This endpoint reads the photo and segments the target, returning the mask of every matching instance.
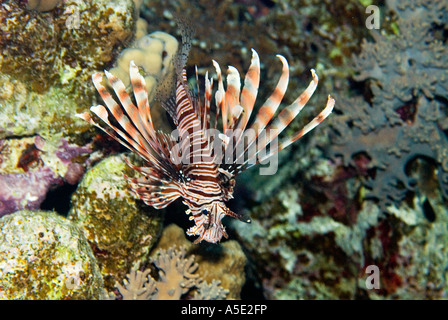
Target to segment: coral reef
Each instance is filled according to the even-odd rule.
[[[72,198],[68,217],[84,230],[85,236],[92,247],[104,279],[106,288],[110,290],[118,279],[122,279],[131,268],[138,269],[141,263],[145,261],[150,250],[157,238],[162,227],[163,211],[153,209],[138,201],[128,188],[127,183],[123,176],[128,168],[124,162],[123,155],[115,155],[104,159],[88,171],[87,171]]]
[[[228,291],[219,286],[220,281],[213,281],[209,284],[199,278],[199,275],[194,272],[198,269],[198,264],[194,262],[194,256],[190,254],[189,259],[185,258],[186,251],[184,247],[178,249],[174,246],[166,250],[162,249],[158,250],[155,258],[151,260],[159,271],[158,281],[154,280],[149,274],[152,269],[146,269],[144,272],[132,270],[124,281],[124,286],[118,283],[117,287],[124,300],[178,300],[193,288],[198,287],[197,291],[192,298],[195,300],[211,300],[224,299]]]
[[[32,212],[24,210],[0,218],[0,288],[0,299],[103,299],[103,281],[93,253],[81,230],[71,222],[53,212],[38,211]]]
[[[223,65],[232,65],[242,72],[250,62],[251,56],[250,48],[253,48],[262,55],[264,77],[270,82],[263,85],[259,93],[263,101],[275,87],[277,80],[273,75],[278,74],[280,67],[275,55],[279,53],[285,56],[291,65],[291,74],[286,101],[294,101],[297,92],[301,92],[310,68],[315,68],[327,92],[335,92],[331,86],[347,88],[348,83],[341,79],[351,73],[352,68],[348,65],[352,52],[358,52],[359,44],[367,31],[364,27],[365,9],[357,0],[343,1],[318,0],[265,2],[261,1],[220,1],[216,0],[166,1],[164,6],[159,6],[156,0],[144,0],[140,15],[152,23],[150,27],[158,26],[156,30],[163,30],[175,36],[180,36],[182,27],[175,22],[177,17],[185,17],[196,31],[193,41],[188,64],[190,68],[197,66],[200,74],[205,74],[211,58]],[[325,102],[325,97],[315,103],[322,106]],[[193,74],[193,70],[187,70],[187,74]]]
[[[446,297],[448,286],[444,271],[448,263],[445,252],[447,223],[446,214],[446,205],[440,193],[432,191],[432,196],[422,195],[416,196],[412,203],[402,202],[399,207],[389,207],[389,215],[384,215],[380,207],[371,201],[359,199],[359,194],[346,189],[340,190],[333,176],[313,175],[302,177],[302,183],[285,186],[274,196],[253,207],[249,213],[253,221],[251,226],[233,223],[231,227],[237,232],[239,240],[246,249],[252,263],[248,280],[262,285],[264,297],[270,299],[438,299]],[[379,268],[379,289],[374,290],[366,286],[368,274],[365,269],[371,265]],[[337,211],[335,207],[342,200],[342,207]],[[326,192],[334,194],[333,198],[326,198]],[[423,170],[429,170],[422,160]],[[353,182],[346,179],[342,184]],[[333,166],[327,161],[326,166]]]
[[[446,212],[446,205],[439,196],[430,198],[422,197],[416,197],[411,205],[404,204],[399,208],[391,209],[391,217],[387,219],[381,219],[378,224],[368,229],[364,243],[365,260],[363,270],[369,265],[377,265],[380,271],[380,286],[378,290],[367,290],[365,278],[366,272],[361,272],[358,283],[367,298],[374,299],[446,299],[448,292],[448,282],[445,276],[445,271],[448,266],[446,243],[448,242],[447,234],[448,228],[448,222]],[[428,216],[428,206],[432,208],[433,217]]]
[[[75,82],[72,87],[82,87],[93,71],[100,70],[113,61],[117,53],[126,43],[132,40],[135,27],[134,4],[132,0],[120,1],[101,1],[67,0],[59,9],[44,13],[35,14],[23,8],[14,1],[5,1],[0,8],[0,18],[2,31],[0,41],[3,45],[1,54],[2,58],[0,69],[2,73],[10,74],[19,79],[29,82],[32,88],[41,91],[53,84],[62,83],[68,72],[75,74],[71,77]],[[34,52],[30,57],[29,52]]]
[[[290,0],[180,1],[129,0],[97,1],[73,0],[10,0],[0,3],[0,299],[229,299],[254,298],[244,285],[250,284],[267,299],[444,299],[448,296],[447,268],[448,218],[446,214],[448,190],[447,50],[448,8],[447,1],[387,0],[381,3],[381,31],[365,29],[365,7],[373,1]],[[216,245],[194,245],[185,238],[184,230],[174,225],[163,227],[163,212],[144,205],[132,195],[122,174],[132,174],[123,162],[123,155],[109,155],[123,150],[73,115],[96,102],[90,76],[106,68],[123,80],[128,80],[129,59],[137,62],[155,101],[154,89],[171,73],[171,62],[178,45],[177,41],[185,22],[175,22],[185,16],[196,30],[187,68],[198,66],[199,74],[205,74],[214,59],[222,65],[233,65],[242,73],[250,61],[250,47],[261,53],[263,79],[259,94],[262,101],[276,86],[280,66],[274,54],[283,54],[290,63],[291,78],[285,101],[291,101],[301,89],[310,68],[316,68],[324,92],[339,92],[328,130],[306,139],[306,143],[279,153],[279,171],[269,178],[250,170],[241,175],[233,205],[253,219],[251,225],[229,222],[228,229],[232,240]],[[74,190],[68,220],[53,212],[38,211],[54,189],[69,185]],[[379,290],[367,287],[368,266],[379,268]],[[154,117],[157,127],[163,126],[164,111]],[[316,105],[323,105],[325,96],[318,94]],[[299,121],[308,121],[311,109]],[[286,135],[303,124],[297,122]]]
[[[30,90],[25,83],[10,76],[4,74],[0,74],[0,87],[4,89],[0,96],[0,103],[3,107],[0,111],[0,138],[4,138],[40,134],[46,138],[50,138],[56,134],[61,134],[66,137],[70,134],[82,131],[86,131],[88,128],[72,118],[72,114],[77,111],[80,105],[90,105],[92,96],[79,96],[71,94],[68,87],[64,87],[60,88],[52,86],[43,94]]]
[[[74,185],[79,181],[89,163],[85,159],[92,151],[89,145],[81,147],[71,143],[57,135],[46,141],[40,136],[1,140],[0,155],[0,216],[22,209],[34,210],[39,208],[50,190],[66,183]]]
[[[429,4],[412,1],[398,5],[393,1],[389,1],[387,5],[396,11],[397,18],[398,34],[387,36],[372,32],[375,42],[363,42],[361,54],[355,58],[356,80],[367,81],[374,97],[368,103],[361,97],[342,99],[336,108],[341,115],[332,118],[331,125],[332,131],[330,136],[332,144],[327,150],[327,155],[333,159],[342,155],[344,166],[355,166],[365,178],[365,185],[369,190],[367,197],[376,199],[384,211],[392,204],[398,205],[405,197],[408,191],[415,191],[416,181],[406,173],[412,160],[421,157],[435,162],[438,173],[438,180],[443,193],[448,196],[448,140],[443,130],[447,129],[444,119],[448,92],[448,79],[446,75],[448,68],[447,47],[436,35],[435,26],[447,23],[441,18],[448,14],[448,5],[436,1]],[[361,153],[366,158],[361,165],[354,163]]]
[[[239,239],[246,249],[253,262],[251,281],[262,284],[264,296],[269,299],[351,299],[355,298],[355,292],[357,264],[362,246],[362,235],[359,228],[363,228],[367,221],[375,220],[374,215],[366,215],[366,220],[360,219],[360,227],[351,228],[327,216],[315,212],[311,213],[300,205],[313,207],[312,203],[307,202],[303,193],[303,186],[288,185],[271,198],[252,208],[250,215],[253,221],[251,226],[232,223],[232,227],[236,230]]]
[[[447,3],[442,1],[427,2],[415,1],[386,1],[386,8],[392,11],[391,27],[380,32],[372,31],[374,42],[364,41],[360,55],[355,56],[353,90],[342,90],[330,121],[329,136],[315,137],[323,151],[313,147],[301,158],[296,154],[289,155],[283,163],[289,163],[283,184],[278,183],[264,187],[261,194],[247,210],[253,221],[251,226],[232,224],[253,265],[249,280],[261,283],[265,297],[273,299],[442,299],[446,297],[448,287],[443,270],[448,263],[444,247],[447,242],[446,235],[447,152],[446,83],[447,62],[446,57]],[[375,266],[379,269],[379,289],[367,287],[368,266]],[[324,152],[333,161],[322,159]]]
[[[69,0],[48,12],[40,12],[28,10],[17,2],[11,0],[1,2],[0,11],[0,86],[7,90],[0,95],[0,138],[18,135],[44,134],[48,136],[58,132],[75,132],[86,127],[78,122],[74,123],[72,115],[79,111],[79,106],[90,105],[95,95],[90,85],[90,78],[93,71],[101,70],[112,63],[120,51],[132,40],[135,30],[134,2],[130,0],[122,1],[99,1]]]

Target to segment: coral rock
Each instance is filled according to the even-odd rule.
[[[0,136],[27,135],[39,133],[43,131],[64,132],[79,128],[80,124],[73,121],[72,115],[78,112],[78,105],[91,105],[94,95],[91,85],[91,75],[111,64],[119,53],[134,37],[136,20],[133,0],[102,0],[96,1],[74,0],[66,0],[56,8],[48,12],[38,12],[27,9],[16,1],[8,0],[0,4],[0,86],[6,89],[0,96]],[[40,5],[53,1],[39,1]]]
[[[0,219],[0,288],[0,299],[102,299],[104,290],[102,278],[93,253],[81,230],[71,222],[53,212],[38,211],[34,212],[24,210],[4,217]]]
[[[85,235],[91,245],[98,260],[101,272],[105,279],[105,286],[111,291],[117,280],[121,280],[131,268],[138,268],[141,262],[145,260],[150,249],[157,238],[163,217],[163,211],[154,209],[145,205],[135,198],[129,189],[126,180],[123,175],[127,168],[122,156],[112,156],[103,160],[87,172],[72,197],[72,206],[69,213],[69,218],[83,228]]]
[[[50,190],[62,185],[66,182],[70,184],[76,184],[84,173],[87,163],[78,163],[79,159],[91,153],[91,149],[87,146],[83,147],[68,143],[66,139],[56,136],[47,141],[39,136],[0,140],[0,216],[22,209],[37,210],[45,199]]]
[[[30,10],[35,10],[43,12],[52,10],[62,2],[62,0],[28,0],[26,1],[27,3],[26,8]]]

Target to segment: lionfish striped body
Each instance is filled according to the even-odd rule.
[[[310,98],[318,84],[317,74],[312,70],[313,79],[307,89],[290,105],[285,108],[273,119],[286,91],[289,78],[289,68],[285,58],[278,55],[283,65],[282,73],[274,92],[260,108],[254,121],[248,126],[257,95],[260,78],[260,65],[257,53],[252,49],[253,56],[241,90],[239,71],[230,66],[225,90],[219,65],[213,61],[218,77],[218,86],[215,96],[216,107],[215,116],[211,117],[213,80],[205,76],[205,90],[203,99],[193,96],[189,89],[184,67],[178,69],[175,100],[164,105],[178,129],[170,135],[155,130],[151,116],[144,78],[140,74],[137,66],[131,60],[130,67],[130,74],[136,105],[134,105],[122,82],[107,71],[105,73],[120,102],[116,102],[101,83],[102,77],[98,72],[92,76],[93,82],[106,105],[92,106],[91,111],[104,121],[113,131],[107,130],[98,125],[87,112],[77,116],[98,127],[145,160],[145,166],[139,167],[127,163],[133,168],[141,173],[140,177],[129,179],[131,188],[145,203],[158,209],[165,207],[181,196],[188,207],[187,213],[195,224],[186,234],[199,236],[195,242],[205,241],[215,243],[227,236],[221,220],[226,215],[248,222],[248,220],[228,209],[224,202],[233,197],[233,189],[236,175],[255,164],[265,160],[301,137],[318,125],[331,113],[335,102],[329,95],[326,107],[323,111],[297,133],[276,144],[273,143],[277,137],[297,115]],[[108,120],[111,114],[119,127]],[[220,122],[223,129],[217,131]],[[252,135],[245,135],[250,131]]]

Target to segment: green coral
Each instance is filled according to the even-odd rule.
[[[113,63],[117,55],[134,36],[136,19],[133,0],[96,1],[68,0],[50,12],[39,12],[27,10],[15,1],[5,1],[0,8],[0,43],[5,44],[0,47],[0,86],[3,90],[0,96],[0,138],[19,135],[30,135],[44,132],[48,137],[57,132],[78,132],[87,128],[85,124],[73,121],[73,116],[91,104],[95,93],[90,78],[93,73],[102,70]]]
[[[117,0],[111,1],[100,0],[95,2],[80,0],[67,0],[62,7],[47,13],[37,13],[24,9],[15,1],[6,1],[0,8],[1,42],[5,44],[1,51],[2,60],[0,64],[1,72],[12,75],[16,78],[29,82],[34,91],[45,91],[50,85],[59,83],[64,70],[68,68],[81,70],[77,84],[82,84],[90,75],[92,70],[99,70],[114,60],[117,53],[127,42],[131,41],[135,30],[134,4],[132,0],[121,1]]]
[[[163,211],[145,205],[132,194],[123,175],[127,168],[122,155],[107,157],[87,172],[77,189],[72,198],[69,218],[83,228],[86,237],[93,248],[107,287],[110,291],[117,280],[122,279],[131,268],[138,268],[141,262],[145,260],[150,249],[154,243],[162,226]]]
[[[0,288],[0,299],[102,299],[104,289],[101,275],[92,251],[82,232],[75,224],[53,212],[38,211],[34,212],[23,210],[0,218]]]

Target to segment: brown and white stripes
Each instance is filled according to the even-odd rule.
[[[335,100],[329,96],[326,107],[309,123],[293,135],[287,137],[277,143],[278,135],[285,129],[304,107],[316,89],[319,80],[315,72],[311,70],[313,79],[305,91],[291,104],[283,109],[275,116],[286,91],[289,78],[289,66],[284,56],[277,55],[283,65],[282,72],[276,88],[264,104],[260,107],[254,120],[250,122],[258,91],[260,79],[260,64],[258,54],[252,49],[253,56],[241,90],[240,75],[234,67],[229,67],[225,89],[221,70],[217,62],[212,61],[217,73],[218,87],[215,93],[216,113],[211,116],[212,104],[213,80],[205,76],[205,89],[203,98],[193,96],[188,87],[185,69],[180,70],[177,79],[174,110],[168,110],[178,128],[170,134],[156,131],[151,116],[145,81],[135,64],[131,60],[130,67],[130,76],[134,95],[135,105],[121,81],[106,70],[105,74],[119,100],[118,104],[102,83],[102,76],[98,73],[93,75],[92,80],[106,106],[99,105],[90,108],[110,129],[100,126],[87,112],[76,115],[99,128],[144,159],[146,165],[138,167],[128,162],[129,165],[141,174],[138,178],[129,178],[131,189],[147,204],[157,208],[164,208],[178,198],[183,198],[183,203],[189,208],[186,212],[195,225],[188,230],[187,234],[198,237],[195,242],[205,241],[215,243],[227,236],[222,220],[226,215],[248,222],[250,221],[227,208],[225,202],[233,197],[234,178],[237,174],[255,164],[264,161],[303,136],[323,121],[332,112]],[[108,121],[111,116],[115,121]]]

